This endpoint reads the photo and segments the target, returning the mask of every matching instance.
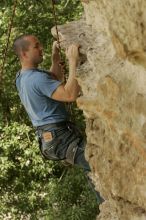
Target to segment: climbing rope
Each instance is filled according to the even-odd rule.
[[[55,7],[55,1],[57,0],[51,0],[52,2],[53,13],[54,21],[56,32],[56,37],[58,45],[59,52],[61,60],[60,64],[64,66],[64,69],[65,67],[65,63],[66,62],[62,61],[62,55],[60,42],[59,35],[57,20],[57,17]],[[73,111],[72,107],[73,109],[73,105],[72,103],[68,103],[67,105],[66,103],[69,113],[70,111],[70,116],[72,121],[74,121],[74,118],[72,117],[73,115]],[[65,83],[67,79],[66,78],[67,78],[65,74],[64,78],[65,78]],[[65,69],[62,71],[67,70]]]
[[[4,52],[3,60],[2,63],[0,73],[0,82],[2,83],[4,69],[7,56],[7,54],[9,46],[10,38],[13,25],[13,21],[15,14],[17,3],[18,0],[15,0],[14,3],[13,8],[12,15],[10,19],[8,28],[8,32],[7,36],[8,34],[6,45]]]
[[[51,0],[52,2],[53,13],[55,26],[56,30],[56,36],[59,49],[60,57],[62,57],[61,50],[60,41],[59,37],[59,33],[57,23],[57,17],[55,7],[55,1],[53,0]]]
[[[5,100],[5,102],[3,104],[3,119],[7,124],[8,122],[9,121],[11,112],[10,111],[9,102],[7,102],[8,98],[7,93],[5,91],[5,87],[3,85],[3,75],[6,61],[7,55],[8,50],[9,46],[11,32],[13,25],[13,21],[15,14],[16,7],[17,3],[17,0],[15,0],[14,3],[12,12],[12,16],[10,18],[8,27],[7,36],[8,36],[7,38],[6,45],[4,51],[4,55],[2,60],[2,64],[0,68],[0,101]]]
[[[56,37],[59,51],[60,57],[61,59],[60,64],[64,66],[65,69],[65,63],[62,59],[62,55],[63,56],[60,43],[59,34],[57,21],[57,17],[55,8],[55,4],[56,0],[52,0],[52,4],[53,12],[54,21],[56,32]],[[65,80],[66,82],[66,78],[65,76]]]

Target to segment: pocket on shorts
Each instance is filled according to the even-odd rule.
[[[55,138],[50,141],[44,141],[42,138],[42,153],[46,159],[55,160],[60,160],[60,158],[56,155],[56,151],[60,142],[57,138]]]

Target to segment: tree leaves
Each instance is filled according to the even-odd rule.
[[[0,198],[0,219],[33,219],[66,220],[70,219],[75,220],[85,220],[94,219],[96,212],[96,207],[95,198],[88,188],[83,174],[81,170],[77,168],[64,168],[63,165],[57,162],[45,161],[41,157],[37,141],[35,137],[34,132],[30,125],[30,122],[20,102],[15,86],[15,76],[20,67],[18,60],[15,56],[12,49],[12,45],[14,38],[24,33],[29,33],[37,35],[43,44],[47,55],[41,68],[49,69],[50,63],[51,44],[53,40],[50,30],[54,25],[54,19],[52,13],[52,6],[50,0],[22,0],[17,3],[16,14],[14,18],[14,22],[11,34],[10,42],[3,78],[4,80],[3,95],[0,100]],[[55,5],[59,25],[60,24],[77,19],[81,14],[82,8],[79,0],[71,0],[69,1],[63,0]],[[3,58],[3,52],[6,44],[8,24],[12,14],[13,0],[0,0],[0,65]],[[82,118],[81,113],[74,106],[74,113],[79,124],[81,124]],[[6,110],[9,106],[9,111]]]

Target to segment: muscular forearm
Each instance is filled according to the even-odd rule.
[[[52,64],[50,68],[50,70],[53,74],[56,79],[60,81],[63,81],[64,80],[64,76],[61,65],[60,64],[61,60],[59,50],[57,47],[57,42],[55,42],[53,43],[52,52]]]
[[[77,99],[80,89],[80,88],[76,79],[76,70],[78,59],[79,54],[78,51],[78,45],[70,45],[68,49],[67,47],[66,53],[67,59],[68,57],[69,65],[69,76],[65,85],[61,84],[63,85],[58,86],[58,87],[52,95],[52,98],[59,101],[70,102],[75,101]]]
[[[61,61],[60,57],[58,53],[52,53],[52,64],[50,68],[50,70],[53,74],[57,80],[62,81],[64,80],[64,75],[61,69],[60,61]]]
[[[76,68],[77,64],[75,60],[71,60],[70,62],[69,60],[69,76],[64,88],[65,88],[65,89],[70,95],[74,101],[77,99],[78,95],[79,95],[80,87],[76,79]]]

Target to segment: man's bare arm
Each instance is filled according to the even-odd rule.
[[[57,43],[57,42],[56,40],[53,44],[52,49],[52,64],[50,68],[50,73],[51,71],[55,79],[60,80],[58,81],[63,81],[64,79],[64,72],[62,70],[62,66],[60,65],[61,61],[61,59]]]
[[[80,90],[80,86],[79,86],[77,81],[76,78],[76,70],[78,59],[79,54],[78,53],[78,46],[76,45],[71,45],[68,49],[66,53],[66,55],[69,61],[69,76],[67,81],[65,85],[60,85],[55,91],[52,95],[52,98],[59,101],[67,102],[71,102],[76,100],[78,96]]]

